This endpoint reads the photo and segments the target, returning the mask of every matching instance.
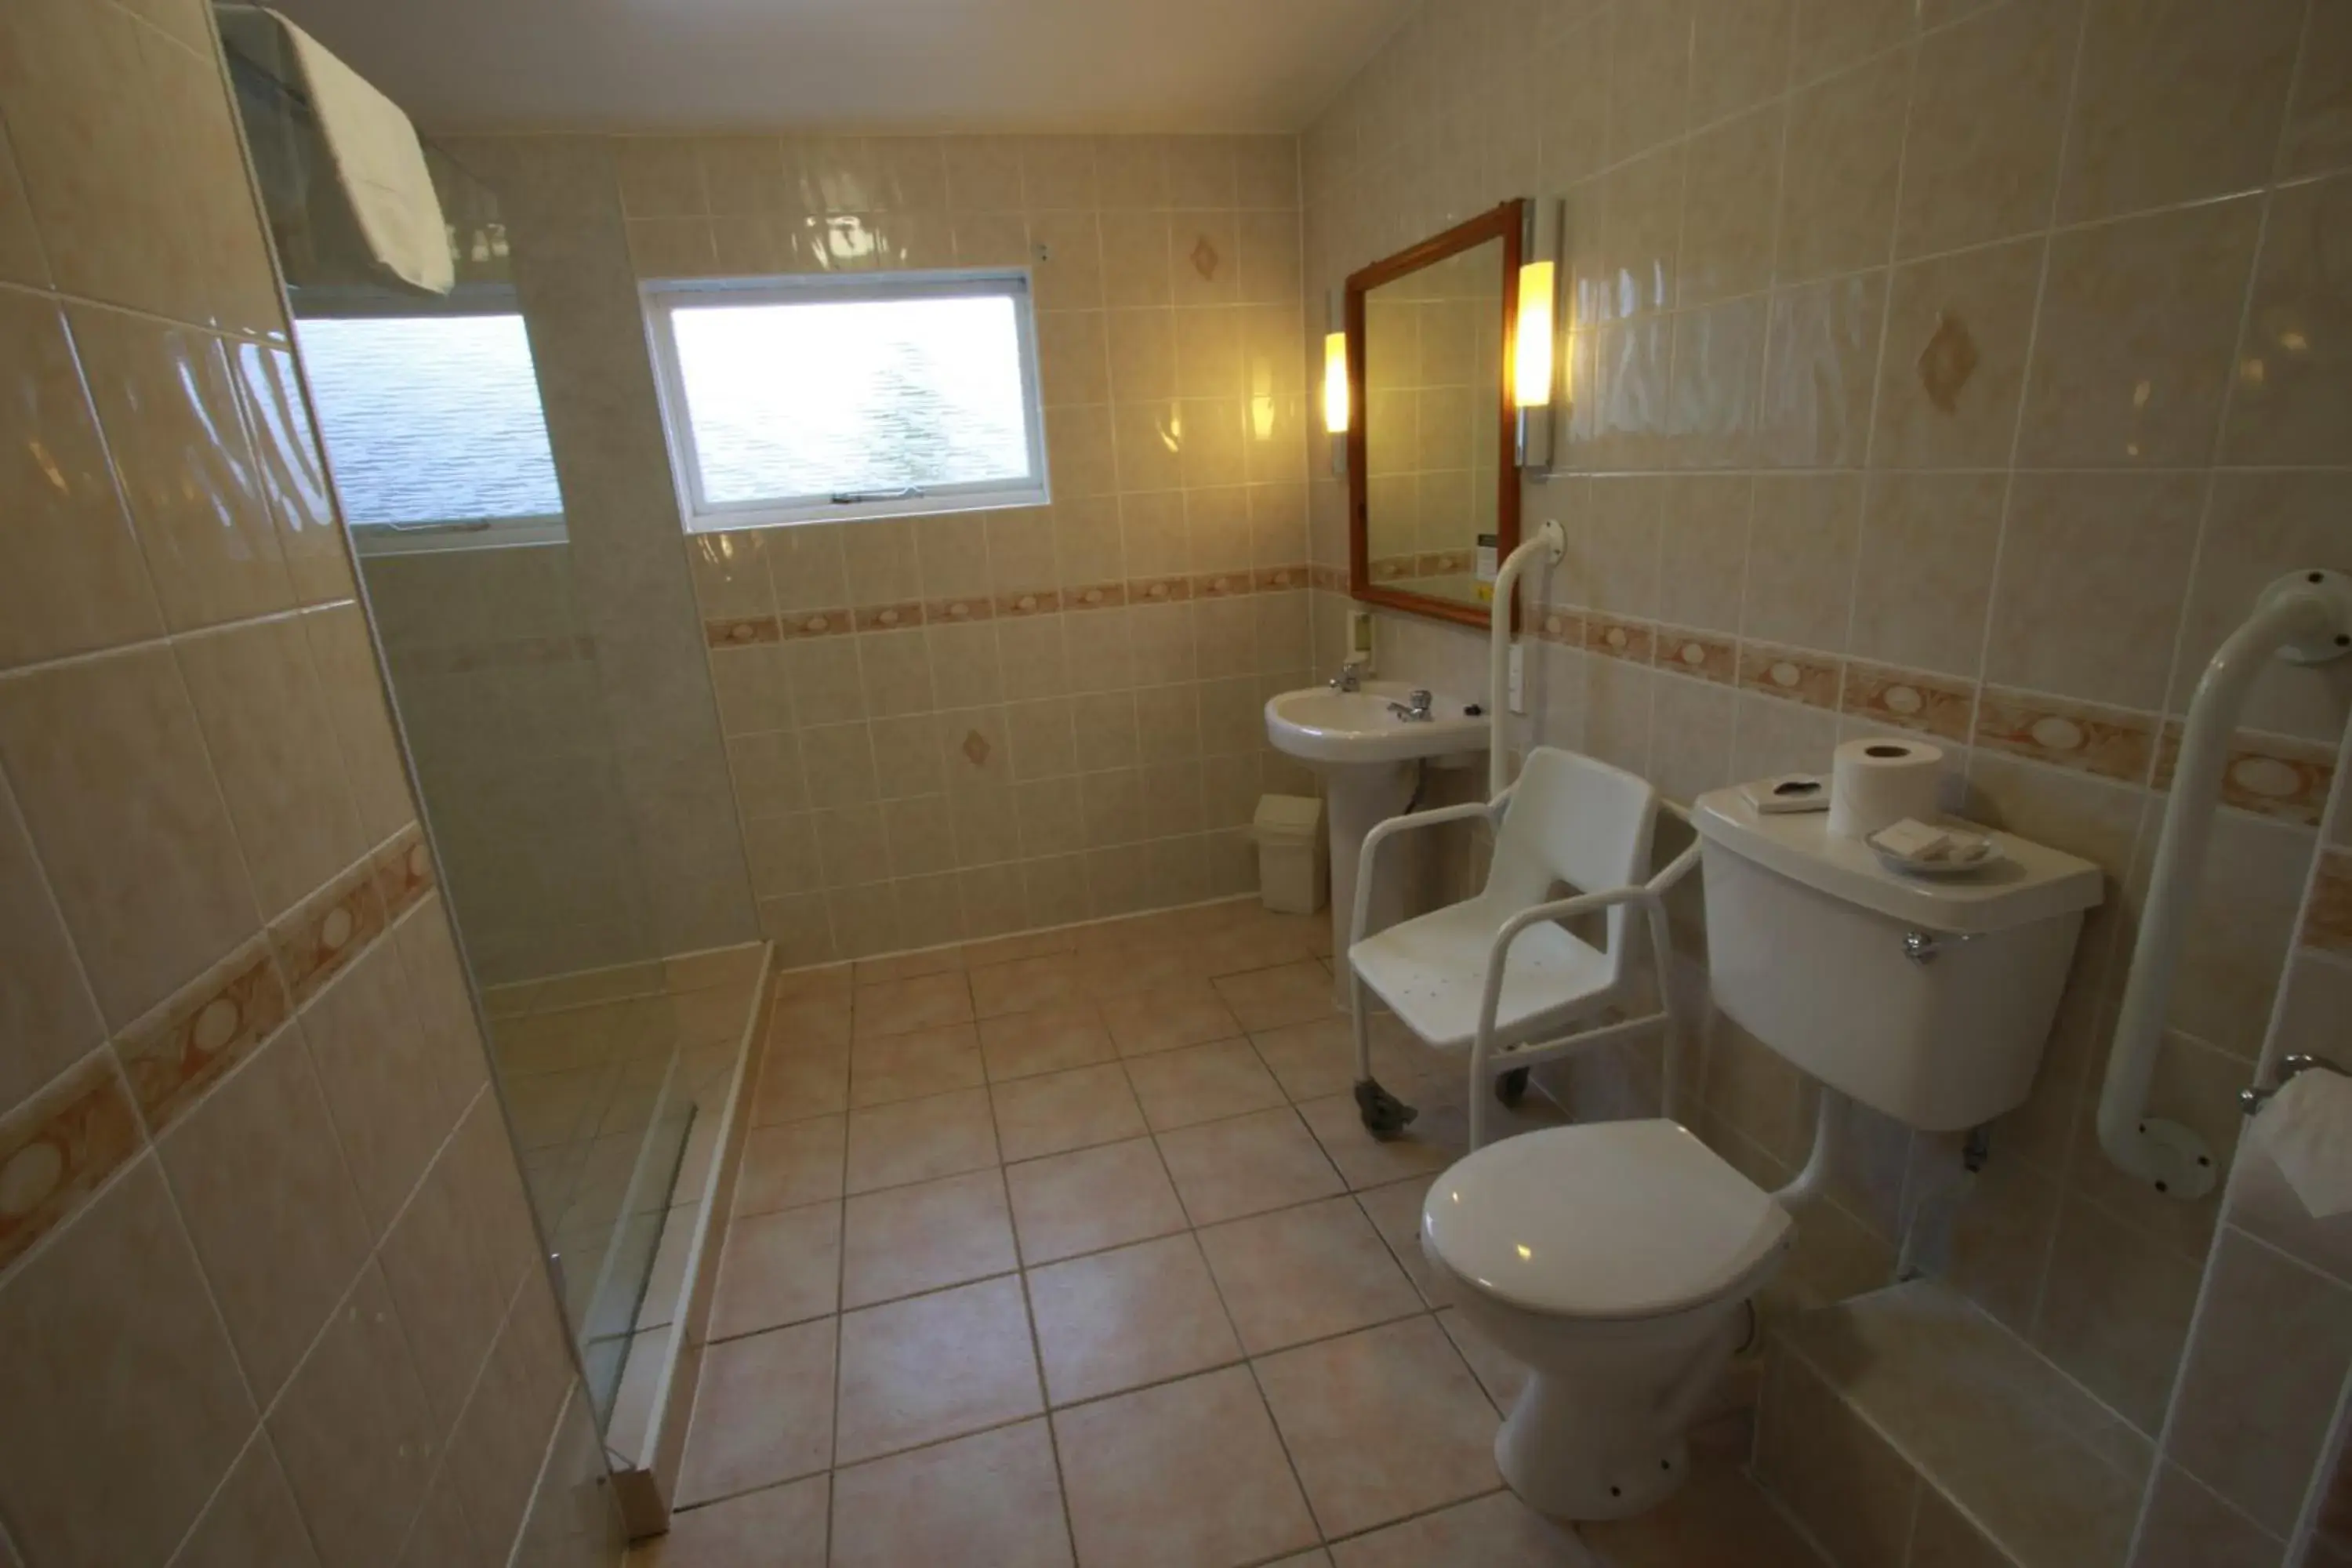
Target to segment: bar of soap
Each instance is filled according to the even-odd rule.
[[[1872,839],[1873,845],[1885,853],[1906,860],[1932,861],[1947,858],[1956,846],[1953,836],[1945,830],[1912,818],[1905,818],[1879,831]]]

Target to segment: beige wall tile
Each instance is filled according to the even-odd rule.
[[[1707,126],[1779,94],[1787,80],[1796,0],[1696,0],[1691,9],[1693,27],[1689,120],[1693,127]]]
[[[68,312],[72,331],[167,620],[176,631],[290,607],[295,599],[281,545],[239,417],[236,391],[223,341],[199,331],[169,327],[111,311],[79,306]]]
[[[2057,159],[2080,21],[2080,5],[1997,5],[1921,40],[1909,113],[1897,233],[1898,254],[1916,256],[2014,236],[2045,226],[2057,183]]]
[[[2018,413],[2042,268],[2043,242],[2030,239],[1896,268],[1886,324],[1887,344],[1879,370],[1870,463],[1884,468],[2003,468],[2017,438]]]
[[[459,1107],[450,1102],[450,1086],[433,1071],[432,1048],[415,1015],[407,979],[394,945],[381,942],[367,952],[302,1011],[299,1021],[373,1231],[380,1234],[397,1213],[457,1119]]]
[[[285,1563],[290,1568],[317,1568],[319,1560],[283,1469],[266,1436],[257,1432],[212,1499],[173,1561],[192,1568],[236,1568],[257,1563]]]
[[[2145,1432],[2154,1433],[2161,1421],[2193,1310],[2200,1271],[2196,1264],[2125,1227],[2077,1198],[2063,1199],[2048,1286],[2032,1342],[2061,1367]]]
[[[0,133],[0,279],[44,287],[49,282],[48,268],[14,154],[7,146],[5,135]]]
[[[12,524],[0,544],[0,662],[14,664],[134,640],[160,633],[163,622],[139,545],[116,490],[58,308],[47,300],[11,292],[0,295],[0,340],[9,369],[6,400],[0,402],[0,433],[9,456],[2,485]]]
[[[1858,475],[1760,478],[1756,483],[1748,545],[1750,557],[1741,628],[1744,637],[1837,652],[1844,647],[1854,580],[1854,562],[1861,521],[1862,481]]]
[[[2340,113],[2332,109],[2352,83],[2352,21],[2333,9],[2315,9],[2308,15],[2284,139],[2281,174],[2308,174],[2344,167],[2352,161],[2352,138],[2347,138]]]
[[[355,589],[349,550],[321,458],[321,450],[291,353],[247,342],[228,345],[262,487],[278,524],[279,542],[298,600],[308,605],[352,597]]]
[[[1694,135],[1687,145],[1677,302],[1686,306],[1754,291],[1768,286],[1771,274],[1772,226],[1779,185],[1784,108],[1776,103]]]
[[[2272,166],[2294,65],[2301,18],[2299,8],[2284,0],[2222,7],[2155,0],[2091,0],[2058,209],[2063,221],[2105,216],[2242,190],[2261,183]]]
[[[2028,467],[2186,465],[2208,460],[2230,372],[2231,353],[2259,224],[2258,202],[2246,198],[2063,233],[2054,237],[2030,376],[2019,462]]]
[[[2348,484],[2341,474],[2324,472],[2241,474],[2217,474],[2194,580],[2191,584],[2169,704],[2183,710],[2203,666],[2231,630],[2247,616],[2263,588],[2285,573],[2302,567],[2340,568],[2345,553],[2341,530],[2330,521],[2343,517]],[[2259,674],[2245,709],[2244,727],[2325,741],[2341,731],[2344,703],[2315,669],[2281,663]]]
[[[0,1061],[0,1108],[14,1108],[103,1041],[106,1032],[53,895],[39,868],[14,798],[0,785],[0,944],[16,958],[0,973],[0,1032],[15,1044]]]
[[[2206,484],[2196,476],[2021,476],[2013,486],[1994,598],[1985,675],[1990,680],[2146,710],[2161,704]]]
[[[358,858],[367,846],[350,799],[326,704],[301,626],[289,616],[220,629],[178,642],[175,650],[257,895],[271,914],[284,910]]]
[[[299,1033],[283,1029],[179,1123],[161,1147],[162,1161],[252,1388],[264,1402],[273,1398],[351,1283],[368,1250],[370,1234]]]
[[[360,1276],[268,1417],[268,1431],[287,1467],[289,1479],[326,1564],[369,1562],[392,1539],[404,1538],[430,1476],[435,1455],[434,1426],[381,1270],[370,1263]]]
[[[1803,90],[1791,99],[1779,208],[1776,277],[1784,283],[1885,263],[1888,256],[1895,209],[1898,163],[1910,58],[1907,52],[1895,52]],[[1867,4],[1885,10],[1885,0],[1811,0],[1815,5]]]
[[[258,928],[260,919],[185,687],[168,649],[153,647],[48,668],[0,681],[0,745],[35,845],[106,1017],[117,1027],[127,1025]]]
[[[394,737],[385,705],[382,680],[365,621],[356,605],[345,604],[307,611],[302,619],[343,763],[346,779],[363,834],[378,843],[415,819],[417,814],[409,795],[406,766]]]
[[[2337,254],[2352,226],[2352,180],[2337,178],[2282,189],[2272,198],[2245,333],[2240,347],[2224,432],[2223,460],[2231,463],[2333,465],[2342,458],[2336,437],[2352,413],[2352,364],[2342,335],[2326,322],[2339,288],[2327,258]]]
[[[2344,1288],[2236,1230],[2225,1229],[2213,1254],[2212,1273],[2183,1370],[2180,1394],[2167,1446],[2168,1456],[2278,1537],[2291,1536],[2336,1411],[2333,1391],[2352,1359],[2352,1302]]]
[[[1611,84],[1608,144],[1612,159],[1626,158],[1682,134],[1687,124],[1692,27],[1689,0],[1663,0],[1658,4],[1612,8],[1608,15],[1608,64]]]
[[[6,19],[0,81],[10,142],[56,280],[71,293],[150,310],[184,321],[254,332],[283,333],[273,278],[246,180],[242,153],[207,36],[176,39],[135,22],[127,10],[89,7],[73,0],[43,0],[13,9]],[[136,242],[156,232],[180,237],[170,247]]]
[[[1877,369],[1886,284],[1885,272],[1871,272],[1823,283],[1780,290],[1773,296],[1759,416],[1759,455],[1764,466],[1786,468],[1854,467],[1864,461],[1869,438],[1869,406]]]
[[[563,1321],[546,1288],[531,1278],[519,1289],[470,1400],[446,1441],[447,1464],[457,1477],[464,1510],[480,1541],[500,1542],[515,1539],[547,1449],[550,1432],[567,1389],[578,1386],[563,1339]]]
[[[1873,475],[1864,498],[1851,649],[1857,656],[1916,668],[1961,675],[1972,674],[1980,664],[2006,483],[1995,475]]]
[[[0,1438],[0,1492],[13,1533],[31,1561],[110,1563],[163,1560],[192,1524],[254,1427],[257,1415],[156,1165],[142,1162],[0,1289],[0,1395],[16,1417]],[[136,1495],[125,1500],[117,1489],[125,1475],[141,1479]],[[168,1378],[170,1399],[140,1369]]]
[[[2287,1562],[2284,1543],[2269,1536],[2177,1467],[2161,1466],[2151,1487],[2138,1547],[2132,1559],[2132,1568],[2200,1568],[2225,1563],[2234,1568],[2267,1568]]]

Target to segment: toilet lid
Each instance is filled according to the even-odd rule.
[[[1793,1237],[1787,1212],[1693,1135],[1670,1120],[1580,1124],[1515,1136],[1479,1150],[1445,1171],[1431,1187],[1423,1206],[1423,1238],[1454,1272],[1509,1304],[1550,1315],[1599,1319],[1658,1317],[1720,1299],[1759,1279]]]

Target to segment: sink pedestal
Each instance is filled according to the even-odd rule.
[[[1412,799],[1422,766],[1432,759],[1474,755],[1486,750],[1489,721],[1459,699],[1414,689],[1399,682],[1368,681],[1353,691],[1310,687],[1269,699],[1265,710],[1269,739],[1275,748],[1312,766],[1325,779],[1330,868],[1335,998],[1345,1008],[1348,997],[1346,954],[1352,930],[1355,889],[1362,841],[1376,825],[1405,811]],[[1426,834],[1407,834],[1384,847],[1368,930],[1383,929],[1421,908],[1430,850]]]
[[[1352,932],[1355,893],[1363,840],[1377,825],[1407,810],[1419,779],[1420,763],[1407,760],[1328,767],[1320,770],[1326,782],[1330,879],[1335,1002],[1345,1008],[1349,998],[1347,953]],[[1428,841],[1425,835],[1409,834],[1391,838],[1383,847],[1366,929],[1377,931],[1411,914],[1420,906]]]

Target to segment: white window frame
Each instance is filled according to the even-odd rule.
[[[690,532],[1048,505],[1051,496],[1037,352],[1033,281],[1028,268],[997,268],[644,281],[640,290],[684,529]],[[1030,476],[1015,480],[991,480],[930,487],[907,492],[859,492],[851,497],[811,496],[713,504],[707,500],[672,324],[677,310],[721,298],[737,304],[886,301],[1001,296],[1013,300]]]
[[[569,533],[565,511],[545,514],[510,514],[411,522],[346,520],[355,554],[368,556],[566,542]],[[513,315],[527,324],[516,288],[511,283],[469,282],[457,284],[448,294],[428,302],[371,287],[305,286],[294,294],[296,329],[306,320],[397,319],[407,320]],[[533,352],[531,369],[544,427],[547,411]],[[554,443],[551,427],[548,439],[552,457]],[[331,478],[333,453],[326,453]],[[560,466],[557,470],[559,495],[562,484]]]

